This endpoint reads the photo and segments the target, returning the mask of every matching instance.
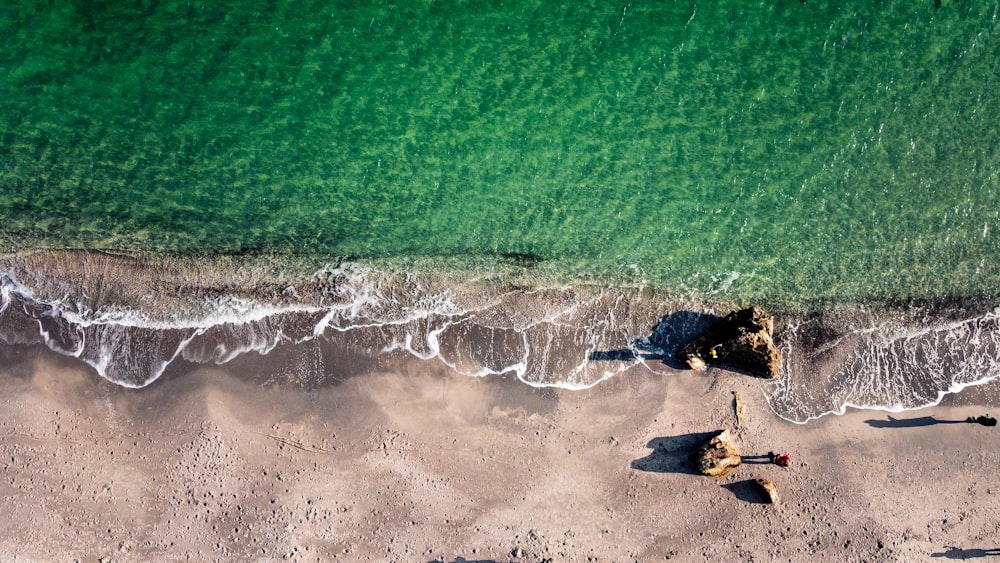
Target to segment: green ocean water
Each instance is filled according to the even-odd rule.
[[[194,254],[293,253],[473,267],[485,260],[512,261],[547,280],[634,284],[775,303],[922,298],[995,298],[1000,289],[1000,2],[828,1],[605,2],[579,1],[157,2],[7,1],[0,4],[0,246],[9,251],[64,247]]]

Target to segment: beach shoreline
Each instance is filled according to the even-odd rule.
[[[675,354],[721,316],[746,305],[727,295],[679,295],[663,288],[584,285],[547,285],[527,268],[473,271],[382,269],[365,262],[284,261],[260,256],[174,257],[153,255],[131,256],[71,251],[24,253],[0,261],[0,340],[14,346],[39,343],[91,366],[106,380],[132,389],[148,386],[179,363],[214,365],[231,363],[246,355],[266,359],[277,346],[318,347],[314,355],[288,367],[272,366],[270,378],[308,380],[313,386],[350,377],[383,355],[403,351],[420,360],[434,359],[461,375],[481,377],[511,373],[530,386],[581,390],[615,378],[635,364],[662,361],[679,368]],[[767,388],[768,404],[779,417],[801,423],[854,406],[895,411],[935,405],[954,392],[994,381],[1000,373],[1000,309],[992,302],[972,297],[957,299],[832,303],[803,310],[768,309],[775,319],[777,345],[785,357],[782,377]]]
[[[996,143],[999,2],[496,2],[454,5],[439,2],[213,3],[168,0],[136,3],[9,3],[0,12],[5,41],[0,119],[0,466],[0,561],[297,560],[551,563],[557,561],[906,561],[1000,556],[996,429],[966,420],[1000,411],[1000,158]],[[719,369],[748,367],[727,344],[695,340],[722,318],[752,306],[768,314],[752,341],[767,349],[766,380]],[[722,429],[728,431],[747,462],[720,481],[694,473],[688,454]],[[783,502],[763,503],[757,479],[771,480]],[[768,462],[773,451],[791,455],[788,469]]]
[[[766,406],[760,380],[716,369],[699,374],[649,362],[584,391],[532,388],[509,376],[470,378],[404,354],[385,356],[358,376],[318,387],[255,377],[271,368],[250,358],[239,365],[181,366],[144,390],[128,390],[110,384],[76,362],[38,346],[4,351],[2,369],[5,530],[0,538],[0,556],[6,560],[273,559],[375,561],[599,561],[700,560],[732,554],[748,560],[905,561],[995,548],[1000,542],[998,490],[990,484],[998,466],[995,429],[972,424],[886,427],[884,421],[932,417],[950,421],[983,414],[999,387],[992,383],[934,408],[895,414],[859,410],[798,425],[778,419]],[[747,462],[724,480],[697,475],[685,459],[694,442],[723,427],[732,429],[744,455],[791,452],[793,468]],[[747,481],[760,477],[776,482],[782,504],[763,504]],[[738,392],[749,410],[742,426],[736,427],[732,392]]]

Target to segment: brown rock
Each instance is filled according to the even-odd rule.
[[[694,355],[690,355],[683,359],[687,362],[690,368],[697,371],[701,371],[706,370],[708,366],[705,362],[700,356]]]
[[[780,502],[780,498],[778,494],[777,489],[773,482],[767,479],[759,478],[754,480],[754,482],[763,494],[769,503],[773,504],[777,504]]]
[[[750,308],[732,312],[682,349],[678,357],[693,369],[700,370],[709,365],[717,365],[729,367],[757,376],[773,379],[780,375],[782,356],[773,341],[773,318],[759,307],[755,306]]]
[[[747,415],[747,409],[745,404],[740,397],[739,393],[735,391],[731,391],[734,397],[733,406],[736,419],[736,427],[742,427]]]
[[[705,475],[719,478],[728,476],[733,470],[741,464],[742,460],[728,430],[722,430],[694,452],[693,458],[700,472]]]

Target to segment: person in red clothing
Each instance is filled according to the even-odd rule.
[[[774,455],[773,462],[777,465],[781,467],[786,468],[790,467],[791,463],[790,455],[787,453],[779,453]]]

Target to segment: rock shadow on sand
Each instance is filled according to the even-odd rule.
[[[756,504],[768,504],[769,500],[756,482],[752,479],[748,479],[732,483],[722,485],[722,487],[730,491],[739,500],[747,503]]]
[[[592,361],[613,361],[658,360],[675,369],[688,369],[688,364],[677,359],[677,354],[689,343],[702,334],[711,326],[721,320],[720,316],[686,311],[681,311],[665,315],[651,330],[650,335],[633,341],[628,348],[592,352],[588,358]]]
[[[718,434],[718,432],[703,432],[699,433],[692,433],[669,437],[659,437],[652,439],[646,446],[653,450],[649,455],[632,461],[630,468],[641,471],[659,473],[679,473],[696,475],[700,474],[695,465],[690,459],[691,454],[699,446]]]

